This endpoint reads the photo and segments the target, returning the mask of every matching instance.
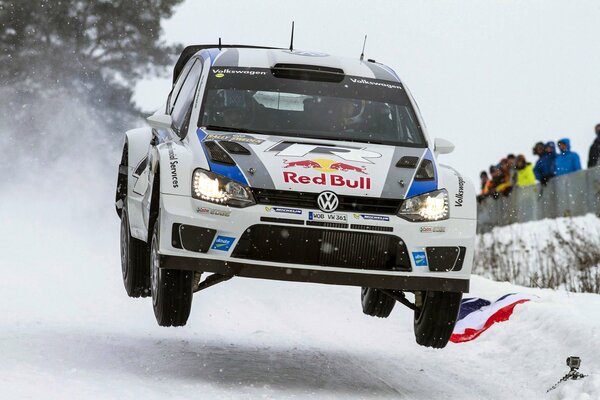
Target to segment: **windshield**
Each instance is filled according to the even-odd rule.
[[[275,77],[268,68],[214,67],[210,72],[198,125],[211,129],[307,137],[420,147],[425,147],[426,143],[408,96],[400,83],[346,75],[340,82],[326,82]]]

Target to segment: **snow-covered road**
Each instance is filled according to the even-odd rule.
[[[472,343],[450,344],[442,351],[420,347],[414,342],[411,311],[398,305],[389,319],[375,319],[361,314],[359,289],[355,288],[253,280],[237,278],[196,294],[189,323],[183,328],[159,328],[154,321],[150,299],[127,299],[121,282],[118,249],[118,221],[112,206],[112,173],[91,180],[89,171],[78,179],[67,169],[52,172],[52,176],[65,172],[65,180],[28,178],[10,184],[0,194],[0,272],[0,399],[41,398],[161,399],[166,398],[241,399],[361,399],[365,398],[436,399],[600,399],[600,295],[528,289],[473,277],[472,295],[493,299],[510,292],[526,292],[540,295],[540,301],[519,305],[510,321],[496,325]],[[566,373],[565,358],[570,355],[582,356],[582,372],[592,375],[581,381],[569,381],[547,395],[546,390]]]

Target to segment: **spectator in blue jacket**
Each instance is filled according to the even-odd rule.
[[[564,138],[558,141],[558,146],[560,150],[560,154],[556,155],[555,166],[555,175],[558,176],[575,172],[581,170],[581,166],[580,159],[579,155],[575,152],[571,151],[570,141],[568,138]]]
[[[549,179],[555,176],[555,163],[556,153],[555,146],[554,142],[547,142],[544,146],[544,152],[542,153],[534,168],[534,173],[537,179],[541,184],[545,185]]]

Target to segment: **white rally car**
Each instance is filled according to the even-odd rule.
[[[128,294],[133,297],[152,296],[155,315],[160,326],[182,326],[189,317],[193,293],[235,276],[362,287],[363,313],[387,318],[397,301],[414,310],[414,331],[419,345],[444,348],[455,324],[462,294],[469,289],[476,223],[475,189],[456,170],[438,163],[438,155],[452,151],[452,143],[429,139],[415,103],[405,85],[389,67],[371,60],[345,59],[319,53],[249,46],[198,45],[186,47],[175,66],[172,88],[164,108],[148,118],[149,126],[126,132],[116,192],[116,207],[121,220],[121,251],[123,279]]]

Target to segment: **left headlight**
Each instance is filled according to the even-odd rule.
[[[420,222],[444,220],[449,218],[449,204],[448,193],[445,189],[441,189],[427,193],[404,200],[398,213],[399,216],[413,222]]]
[[[212,172],[200,169],[195,169],[192,180],[192,196],[197,199],[210,202],[237,207],[246,207],[255,204],[254,199],[250,190],[247,186],[223,176]]]

